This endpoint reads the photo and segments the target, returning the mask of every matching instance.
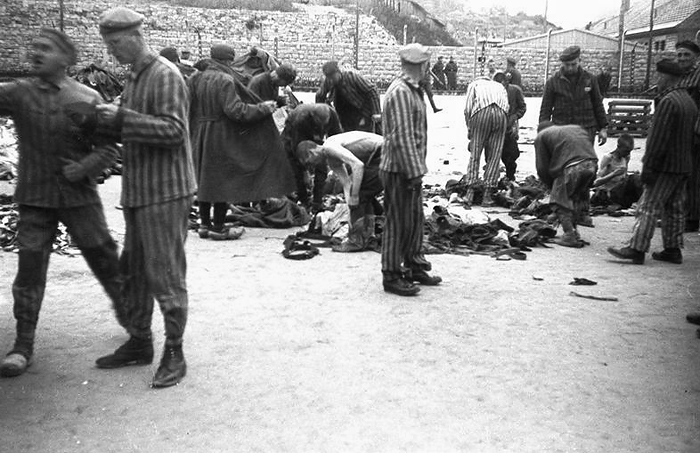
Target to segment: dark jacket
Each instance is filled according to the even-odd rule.
[[[565,168],[569,165],[580,161],[592,159],[597,161],[597,156],[587,131],[578,125],[565,125],[563,126],[552,126],[539,132],[535,140],[536,166],[538,176],[550,189],[555,179],[563,175]]]
[[[250,91],[232,76],[228,69],[217,63],[211,63],[204,72],[197,73],[187,81],[192,100],[190,115],[192,144],[199,190],[198,197],[201,201],[216,202],[250,202],[284,195],[293,191],[295,187],[290,165],[284,154],[278,130],[268,110],[262,107],[260,98]]]
[[[603,105],[603,100],[594,76],[579,67],[578,76],[570,80],[560,70],[546,81],[539,117],[539,122],[550,120],[557,125],[575,124],[587,128],[593,128],[601,130],[607,127],[607,119]]]

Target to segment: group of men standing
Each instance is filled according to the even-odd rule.
[[[11,112],[17,125],[20,147],[19,175],[15,197],[20,210],[18,271],[13,287],[16,334],[14,346],[0,364],[2,377],[24,374],[33,357],[35,332],[44,292],[53,236],[59,220],[64,223],[112,302],[118,321],[130,338],[112,353],[96,360],[97,367],[107,369],[152,363],[154,353],[151,325],[154,300],[158,303],[164,318],[165,341],[163,353],[151,386],[158,388],[178,384],[187,372],[182,343],[188,314],[185,246],[190,208],[196,192],[203,212],[200,234],[229,239],[234,233],[223,227],[227,203],[255,201],[296,191],[301,198],[309,196],[299,172],[308,167],[322,180],[329,167],[339,175],[351,213],[351,235],[338,251],[363,250],[374,227],[374,196],[384,190],[384,232],[380,259],[385,291],[404,296],[417,295],[421,285],[434,286],[441,282],[422,252],[423,226],[422,178],[426,173],[427,127],[424,80],[430,69],[430,52],[420,44],[409,44],[398,51],[402,74],[389,85],[382,109],[376,87],[357,73],[340,69],[335,61],[323,65],[324,82],[316,95],[318,104],[299,106],[290,113],[281,138],[271,117],[279,104],[275,87],[291,82],[295,74],[289,67],[267,73],[245,86],[229,71],[236,52],[228,45],[213,46],[210,59],[185,81],[177,67],[151,51],[144,39],[142,14],[120,7],[106,11],[99,20],[100,33],[110,54],[131,69],[120,104],[104,104],[98,95],[66,76],[66,68],[76,61],[77,50],[68,35],[52,29],[43,29],[32,44],[30,58],[37,78],[0,84],[0,108]],[[546,82],[535,145],[537,173],[550,190],[564,234],[558,243],[575,248],[584,245],[576,226],[587,222],[589,190],[598,168],[594,142],[605,144],[607,123],[596,79],[580,67],[580,48],[573,46],[561,53],[562,68]],[[680,264],[685,214],[686,180],[698,164],[691,154],[698,111],[691,94],[700,87],[700,69],[664,59],[657,63],[660,93],[643,163],[644,192],[630,247],[608,250],[614,255],[642,265],[658,214],[662,213],[663,250],[652,258]],[[467,202],[471,200],[483,150],[486,156],[484,205],[490,204],[502,157],[510,180],[514,178],[517,155],[517,122],[526,109],[515,61],[508,61],[508,71],[470,83],[464,112],[470,136]],[[117,157],[117,140],[123,144],[122,205],[127,231],[120,257],[108,229],[93,177]],[[678,47],[700,54],[695,43],[680,43]]]

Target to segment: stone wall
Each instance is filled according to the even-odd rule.
[[[332,58],[351,68],[355,58],[354,46],[355,15],[333,7],[304,6],[300,12],[291,13],[175,7],[163,2],[153,2],[147,5],[125,2],[118,5],[132,7],[146,16],[145,30],[149,44],[156,50],[168,46],[191,50],[194,59],[208,55],[208,50],[213,43],[226,42],[233,45],[242,53],[255,44],[298,67],[300,86],[314,86],[318,83],[321,65]],[[5,0],[0,6],[0,72],[7,73],[27,71],[27,46],[41,26],[60,27],[59,2],[44,0]],[[64,30],[75,39],[80,48],[79,67],[95,62],[119,73],[126,68],[119,67],[107,53],[99,34],[97,24],[100,13],[118,3],[110,2],[64,1]],[[369,16],[360,16],[360,47],[358,61],[359,71],[382,87],[386,87],[399,71],[397,52],[399,46],[393,37]],[[493,59],[499,69],[503,69],[507,55],[517,59],[526,92],[540,93],[546,79],[547,57],[546,52],[532,49],[488,48],[476,55],[484,60]],[[471,80],[485,71],[484,63],[475,62],[475,50],[471,47],[433,47],[434,61],[438,55],[453,56],[459,67],[458,80],[460,89],[464,89]],[[646,71],[646,52],[626,53],[623,59],[622,92],[639,92],[643,90]],[[619,53],[606,51],[583,52],[582,61],[584,67],[595,74],[604,63],[613,66],[612,92],[617,90]],[[559,68],[558,54],[562,49],[551,49],[547,73],[551,74]],[[653,61],[662,55],[654,53]],[[652,67],[651,84],[655,81]]]

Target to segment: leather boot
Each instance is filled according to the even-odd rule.
[[[165,344],[163,354],[159,367],[153,379],[152,384],[152,388],[165,388],[178,384],[186,374],[186,364],[182,348],[182,344],[176,345],[171,345]]]
[[[96,361],[96,367],[104,369],[111,369],[134,365],[144,365],[152,363],[154,353],[152,339],[142,339],[131,336],[128,341],[115,350],[112,354],[98,358]]]
[[[488,187],[484,188],[484,192],[481,205],[483,207],[490,207],[495,206],[495,203],[492,197],[492,188]]]
[[[651,257],[655,260],[668,262],[676,264],[682,264],[683,259],[681,251],[679,248],[666,248],[659,252],[653,252]]]
[[[645,256],[645,252],[634,249],[630,247],[616,248],[612,247],[608,247],[607,251],[612,255],[618,258],[626,260],[631,260],[633,264],[637,264],[640,265],[644,264]]]

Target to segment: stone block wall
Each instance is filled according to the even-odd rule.
[[[238,52],[244,53],[252,46],[260,46],[284,61],[294,64],[298,68],[300,86],[317,86],[322,64],[333,58],[346,67],[353,67],[355,60],[354,38],[355,30],[355,15],[333,7],[304,6],[302,11],[292,13],[174,7],[164,2],[152,2],[148,4],[107,2],[98,4],[84,0],[65,0],[64,5],[64,30],[74,38],[80,49],[79,66],[97,63],[119,73],[125,71],[108,54],[99,34],[98,19],[103,10],[119,5],[129,7],[146,15],[145,30],[149,44],[156,50],[169,46],[191,51],[194,59],[207,56],[212,43],[226,42],[235,46]],[[51,0],[5,0],[0,6],[0,73],[28,71],[27,54],[28,45],[41,26],[60,28],[59,2]],[[458,82],[461,91],[476,76],[488,73],[484,63],[476,61],[475,57],[483,57],[483,61],[493,59],[498,69],[504,69],[506,56],[514,57],[522,74],[525,92],[540,93],[547,76],[553,74],[559,67],[558,55],[561,49],[552,49],[548,59],[545,51],[530,49],[500,48],[475,49],[471,47],[433,47],[433,62],[439,56],[454,57],[459,67]],[[371,17],[360,15],[359,71],[381,87],[386,87],[400,70],[397,54],[399,46],[395,39]],[[622,93],[639,92],[643,90],[646,73],[646,52],[625,53],[623,58]],[[619,53],[607,51],[583,51],[581,65],[595,74],[604,63],[613,66],[611,91],[616,92],[618,83]],[[653,61],[667,54],[653,53]],[[651,84],[656,82],[652,64]]]

